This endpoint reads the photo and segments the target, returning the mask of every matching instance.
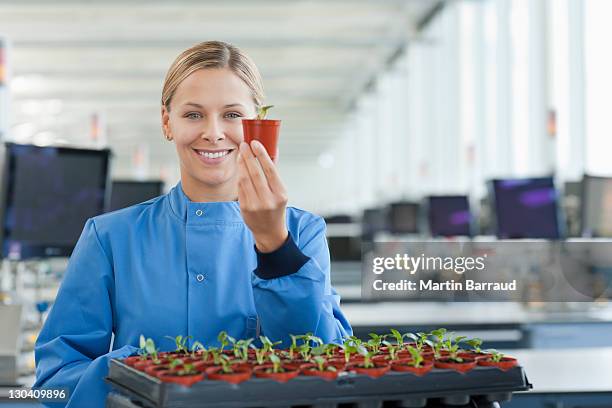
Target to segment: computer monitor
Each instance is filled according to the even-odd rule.
[[[590,237],[612,237],[612,177],[598,177],[585,175],[582,184],[582,215],[581,217],[582,221],[581,228],[583,236]]]
[[[356,262],[361,261],[361,239],[357,236],[327,236],[331,260],[333,262]]]
[[[158,180],[152,181],[140,181],[116,180],[112,182],[111,193],[111,197],[109,211],[113,211],[131,206],[148,200],[155,197],[160,196],[163,192],[163,182]]]
[[[456,195],[458,196],[431,196],[427,198],[428,210],[428,219],[431,236],[439,236],[447,237],[454,236],[472,236],[471,227],[472,217],[467,196]]]
[[[2,236],[2,257],[19,260],[33,258],[70,255],[81,233],[87,219],[104,212],[107,188],[110,150],[92,150],[61,147],[45,147],[7,143],[0,145],[0,156],[2,172],[1,212],[0,217]]]
[[[497,237],[503,239],[523,238],[544,239],[559,239],[561,235],[559,225],[558,202],[558,196],[552,177],[543,177],[541,178],[504,179],[491,180],[491,186],[493,195]]]
[[[415,234],[419,232],[418,224],[419,208],[419,204],[414,202],[408,202],[403,201],[389,204],[389,228],[391,233],[398,234]]]
[[[385,231],[388,229],[387,223],[387,219],[386,210],[383,208],[371,208],[363,210],[362,221],[362,236],[365,238],[371,238],[377,233]]]
[[[353,223],[353,217],[347,214],[334,214],[336,215],[325,216],[324,219],[326,224],[348,224]]]

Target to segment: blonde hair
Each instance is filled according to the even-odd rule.
[[[219,41],[207,41],[195,45],[181,53],[172,64],[167,73],[163,85],[161,103],[169,111],[172,98],[179,84],[192,73],[200,69],[216,68],[220,69],[227,68],[244,81],[251,91],[255,105],[259,107],[263,104],[264,96],[262,81],[260,74],[252,59],[238,48],[230,44]]]

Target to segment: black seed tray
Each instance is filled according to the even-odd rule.
[[[343,374],[332,382],[316,377],[300,376],[282,384],[268,379],[254,378],[236,385],[220,381],[203,380],[189,387],[161,381],[129,366],[114,358],[110,363],[107,380],[118,394],[111,393],[107,401],[107,408],[128,408],[135,407],[158,408],[177,408],[274,407],[314,407],[318,408],[353,407],[365,408],[392,407],[402,407],[411,408],[437,406],[495,407],[495,403],[510,400],[512,392],[529,390],[532,386],[528,381],[522,367],[518,366],[505,372],[493,367],[477,367],[465,374],[445,369],[434,369],[420,378],[410,373],[390,372],[377,379],[353,373]]]

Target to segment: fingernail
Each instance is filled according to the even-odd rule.
[[[252,141],[252,146],[256,148],[261,150],[263,148],[263,144],[257,140]]]

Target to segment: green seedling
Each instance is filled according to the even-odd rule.
[[[259,107],[257,109],[257,120],[264,120],[266,117],[269,109],[270,109],[275,106],[273,105],[269,105],[265,106]]]
[[[141,334],[140,341],[140,346],[143,351],[141,356],[145,358],[148,356],[150,356],[154,364],[160,364],[160,361],[158,357],[158,351],[152,338],[145,339]]]
[[[473,338],[473,339],[466,340],[465,343],[472,347],[473,351],[477,353],[481,353],[481,348],[480,348],[483,342],[481,339],[477,338]]]
[[[175,337],[174,338],[170,336],[166,336],[164,337],[174,341],[175,343],[175,351],[178,353],[184,354],[188,354],[189,352],[188,348],[187,347],[187,343],[189,339],[192,339],[192,336],[185,336],[179,335]]]
[[[411,356],[411,360],[408,364],[415,367],[419,367],[423,365],[424,359],[421,354],[419,350],[417,348],[410,346],[407,347],[407,348]]]
[[[314,362],[318,371],[322,372],[327,371],[333,371],[333,372],[337,371],[335,367],[333,366],[329,366],[325,367],[326,361],[322,356],[318,355],[313,358]]]
[[[230,358],[226,355],[221,355],[219,361],[219,362],[221,366],[221,371],[225,374],[230,374],[234,372]]]
[[[490,349],[486,351],[488,353],[492,355],[489,357],[490,361],[497,363],[498,363],[502,360],[505,355],[502,353],[494,349]]]
[[[372,351],[368,350],[364,345],[360,344],[357,348],[358,353],[364,357],[364,360],[362,364],[363,368],[374,368],[375,366],[371,358],[377,354]]]
[[[208,350],[208,352],[213,359],[213,363],[216,365],[219,365],[220,363],[220,359],[223,354],[221,349],[216,347],[210,347]]]
[[[272,369],[271,370],[272,373],[280,373],[284,372],[284,368],[283,370],[281,363],[281,359],[278,356],[274,354],[270,354],[269,357],[270,360],[273,365]]]
[[[230,343],[233,344],[237,341],[233,338],[234,337],[229,336],[227,332],[225,331],[221,331],[218,336],[218,340],[220,344],[220,348],[222,352]]]
[[[248,361],[248,350],[250,345],[253,341],[252,337],[249,339],[243,339],[239,340],[234,343],[234,353],[235,357],[244,362]]]
[[[254,344],[251,344],[250,347],[255,350],[255,353],[257,364],[260,365],[264,364],[265,360],[265,357],[267,353],[265,348],[262,347],[261,349],[256,347]]]
[[[372,351],[375,353],[378,353],[380,349],[381,345],[382,341],[383,342],[387,335],[379,335],[375,333],[369,333],[370,339],[367,343],[367,347]]]
[[[201,342],[197,341],[195,341],[192,346],[190,354],[192,358],[195,358],[198,350],[202,351],[202,360],[204,361],[208,360],[209,354],[208,350],[205,347]]]
[[[388,350],[390,360],[396,360],[398,356],[398,354],[400,347],[397,345],[385,340],[383,343],[387,348]]]
[[[324,347],[324,352],[327,358],[331,358],[338,349],[339,348],[337,344],[329,343],[331,344],[326,344],[322,347]]]
[[[391,329],[391,337],[393,337],[397,346],[398,350],[402,348],[403,347],[404,337],[406,335],[403,335],[398,331],[395,329]]]
[[[450,333],[447,338],[443,342],[443,348],[449,352],[449,359],[459,363],[463,362],[463,359],[457,356],[459,350],[459,346],[462,341],[467,338],[464,336],[454,336],[454,333]]]
[[[349,336],[343,343],[341,347],[343,351],[345,357],[345,361],[347,364],[350,360],[350,355],[355,354],[358,352],[358,348],[361,344],[361,340],[353,336]]]
[[[182,368],[172,375],[183,376],[196,375],[200,373],[195,369],[195,368],[193,364],[188,363],[183,365],[182,364]]]
[[[291,335],[293,334],[290,335],[291,339],[291,344],[289,348],[289,354],[288,356],[290,360],[293,360],[294,354],[297,350],[298,346],[297,345],[297,340],[303,336]]]
[[[425,344],[427,344],[428,334],[426,333],[420,332],[416,334],[410,333],[406,333],[404,336],[413,340],[419,352],[423,350]]]
[[[263,346],[263,349],[267,352],[271,353],[274,351],[274,347],[282,343],[281,341],[276,342],[272,342],[268,337],[264,336],[260,336],[259,338]]]

